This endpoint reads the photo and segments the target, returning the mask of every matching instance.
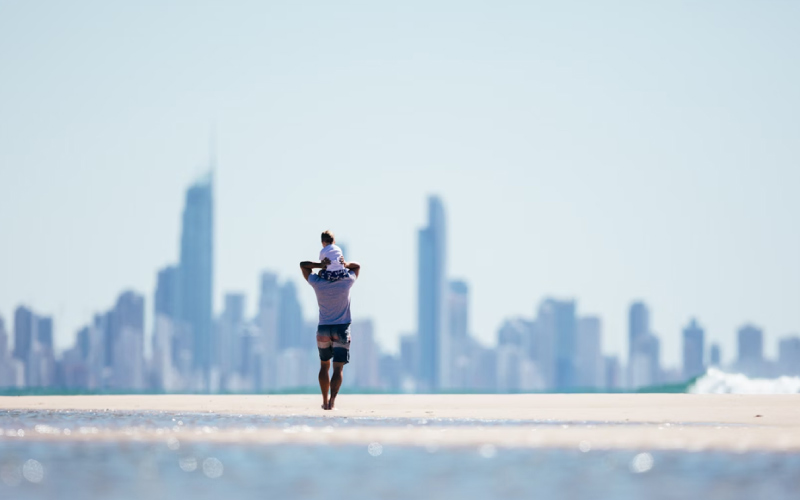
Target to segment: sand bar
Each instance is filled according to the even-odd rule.
[[[0,397],[0,410],[72,410],[130,412],[150,411],[190,413],[248,414],[281,417],[319,417],[333,419],[352,417],[411,419],[385,426],[359,426],[357,418],[346,428],[330,428],[321,420],[318,425],[293,428],[222,429],[212,432],[195,429],[175,430],[181,440],[263,443],[363,444],[379,442],[385,445],[460,446],[542,447],[608,449],[655,449],[800,452],[800,395],[592,394],[548,395],[349,395],[340,395],[337,412],[325,412],[319,408],[319,397],[310,395],[253,395],[42,396]],[[119,440],[165,439],[164,430],[140,430],[133,434],[100,429],[99,433],[84,435],[27,435],[25,439]],[[418,419],[451,419],[478,420],[469,425],[449,426],[445,423],[434,426],[420,425]],[[479,420],[511,421],[513,425],[484,425]]]

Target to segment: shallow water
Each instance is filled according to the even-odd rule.
[[[663,452],[589,451],[497,449],[487,445],[477,449],[434,449],[382,446],[376,443],[369,446],[227,445],[195,444],[170,447],[167,443],[139,443],[53,442],[16,440],[0,442],[0,498],[29,499],[73,498],[90,499],[233,498],[306,499],[445,498],[474,499],[501,498],[580,498],[609,499],[659,498],[750,499],[796,499],[800,493],[800,455]]]
[[[292,415],[280,416],[191,412],[122,411],[5,410],[0,412],[0,435],[12,435],[17,431],[59,434],[67,430],[71,433],[95,433],[100,430],[120,431],[155,430],[160,429],[165,432],[193,429],[202,429],[206,431],[263,428],[281,428],[307,426],[313,428],[336,427],[385,427],[389,426],[442,427],[479,426],[484,427],[513,426],[624,426],[633,424],[615,422],[589,421],[457,419],[449,418],[400,418],[354,417]],[[737,427],[731,424],[701,423],[676,423],[661,424],[668,426],[694,426]]]
[[[696,498],[711,499],[766,498],[776,500],[800,498],[800,454],[636,451],[596,451],[588,444],[581,450],[499,448],[491,445],[449,448],[431,444],[421,447],[382,444],[358,445],[304,445],[243,443],[231,444],[210,443],[196,432],[213,433],[218,430],[276,428],[336,432],[337,428],[364,426],[451,426],[544,425],[613,425],[603,422],[499,421],[436,419],[397,419],[289,416],[231,415],[201,413],[39,411],[3,411],[0,420],[0,500],[69,498],[122,500],[147,498],[153,500],[172,498],[309,499],[340,497],[351,499],[400,498],[473,499],[514,498],[673,499]],[[80,434],[105,434],[104,441],[73,440]],[[43,439],[49,434],[59,434],[57,440]],[[193,438],[182,440],[185,431],[191,431]],[[144,441],[137,441],[139,433],[149,435]]]

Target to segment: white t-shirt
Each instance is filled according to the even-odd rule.
[[[327,271],[336,271],[344,269],[343,265],[339,262],[339,258],[343,256],[341,249],[335,244],[331,244],[322,248],[319,256],[319,260],[322,261],[327,257],[331,263],[327,267]]]

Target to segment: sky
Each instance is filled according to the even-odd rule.
[[[470,285],[470,330],[479,341],[491,346],[505,317],[532,316],[544,297],[576,298],[579,314],[602,317],[604,352],[627,352],[627,309],[633,300],[644,300],[651,308],[653,330],[661,337],[664,364],[679,364],[681,329],[695,316],[711,342],[720,342],[726,362],[735,356],[736,328],[749,321],[765,329],[767,354],[774,355],[778,338],[800,332],[800,35],[800,3],[785,1],[554,2],[426,1],[382,2],[0,1],[0,314],[11,331],[14,308],[23,303],[54,317],[57,347],[69,347],[77,330],[129,288],[144,294],[151,309],[157,269],[177,261],[184,190],[209,166],[212,130],[215,138],[215,304],[219,312],[226,292],[246,292],[249,314],[255,314],[259,273],[268,269],[297,284],[307,319],[316,314],[313,290],[303,284],[297,263],[319,254],[319,232],[330,228],[364,270],[353,292],[353,316],[373,319],[380,343],[395,352],[400,335],[416,328],[417,231],[426,224],[426,197],[441,195],[447,215],[448,275]]]

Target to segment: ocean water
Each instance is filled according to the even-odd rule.
[[[711,367],[706,373],[689,386],[687,392],[697,394],[800,394],[800,377],[784,376],[770,379],[758,378],[751,378],[741,373],[727,373]]]
[[[415,499],[424,498],[447,499],[640,499],[800,499],[800,454],[695,452],[636,450],[613,451],[503,448],[490,445],[475,447],[402,446],[373,443],[366,445],[301,445],[248,443],[246,439],[232,445],[194,439],[180,440],[180,432],[165,433],[162,438],[136,441],[136,432],[157,429],[218,429],[274,427],[325,426],[335,433],[339,425],[398,425],[394,420],[368,419],[343,424],[345,418],[270,417],[199,414],[84,412],[13,412],[0,412],[0,499],[195,499]],[[75,440],[79,434],[104,434],[104,441]],[[408,421],[406,425],[439,425],[435,422]]]

